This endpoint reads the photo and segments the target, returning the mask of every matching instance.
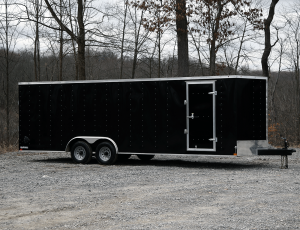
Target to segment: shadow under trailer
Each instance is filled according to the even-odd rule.
[[[48,82],[19,82],[19,151],[71,152],[71,157],[75,163],[88,163],[94,154],[98,162],[102,164],[114,164],[117,159],[127,159],[133,154],[137,155],[141,160],[151,160],[156,154],[181,155],[220,155],[224,156],[277,155],[285,156],[287,168],[287,155],[291,155],[295,150],[289,149],[268,149],[268,130],[267,93],[268,81],[266,77],[246,76],[213,76],[209,77],[188,77],[145,79]]]

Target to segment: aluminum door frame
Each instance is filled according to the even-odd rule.
[[[208,151],[215,152],[216,150],[216,144],[217,140],[216,133],[216,95],[215,84],[215,80],[210,80],[212,81],[186,81],[186,113],[187,133],[187,151]],[[189,111],[189,85],[193,85],[191,84],[212,84],[214,93],[212,94],[213,98],[213,141],[213,147],[212,149],[200,148],[190,148],[189,145],[189,120],[188,116],[190,116]]]

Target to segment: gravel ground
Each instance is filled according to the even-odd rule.
[[[89,165],[77,165],[72,162],[69,154],[63,153],[31,154],[22,153],[8,153],[0,155],[0,229],[133,229],[300,229],[300,154],[298,148],[296,153],[289,159],[289,169],[280,169],[280,156],[272,157],[195,157],[157,156],[149,162],[142,162],[134,155],[127,161],[111,166],[98,165],[94,158]]]

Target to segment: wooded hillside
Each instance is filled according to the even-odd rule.
[[[269,8],[272,1],[244,0],[167,0],[133,1],[123,0],[107,2],[92,0],[83,1],[67,0],[30,0],[24,1],[2,0],[0,4],[0,88],[0,142],[2,146],[17,145],[18,141],[18,82],[37,81],[56,81],[79,80],[176,77],[182,76],[239,75],[262,75],[261,60],[264,49],[264,20],[268,15]],[[270,28],[271,34],[271,52],[268,63],[270,72],[269,85],[269,142],[277,146],[283,144],[280,135],[286,137],[294,145],[300,145],[300,36],[300,5],[280,5],[280,0],[276,7],[275,16]]]

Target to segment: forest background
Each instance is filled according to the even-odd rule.
[[[190,76],[240,75],[263,76],[261,61],[265,46],[264,21],[268,16],[271,0],[150,0],[146,1],[124,0],[101,1],[97,0],[0,0],[0,152],[18,149],[18,82],[114,79],[155,78]],[[286,137],[293,146],[298,146],[300,141],[300,6],[296,0],[281,1],[277,3],[274,19],[270,28],[272,49],[268,60],[269,80],[268,95],[269,117],[269,143],[275,146],[282,146],[282,137]]]

